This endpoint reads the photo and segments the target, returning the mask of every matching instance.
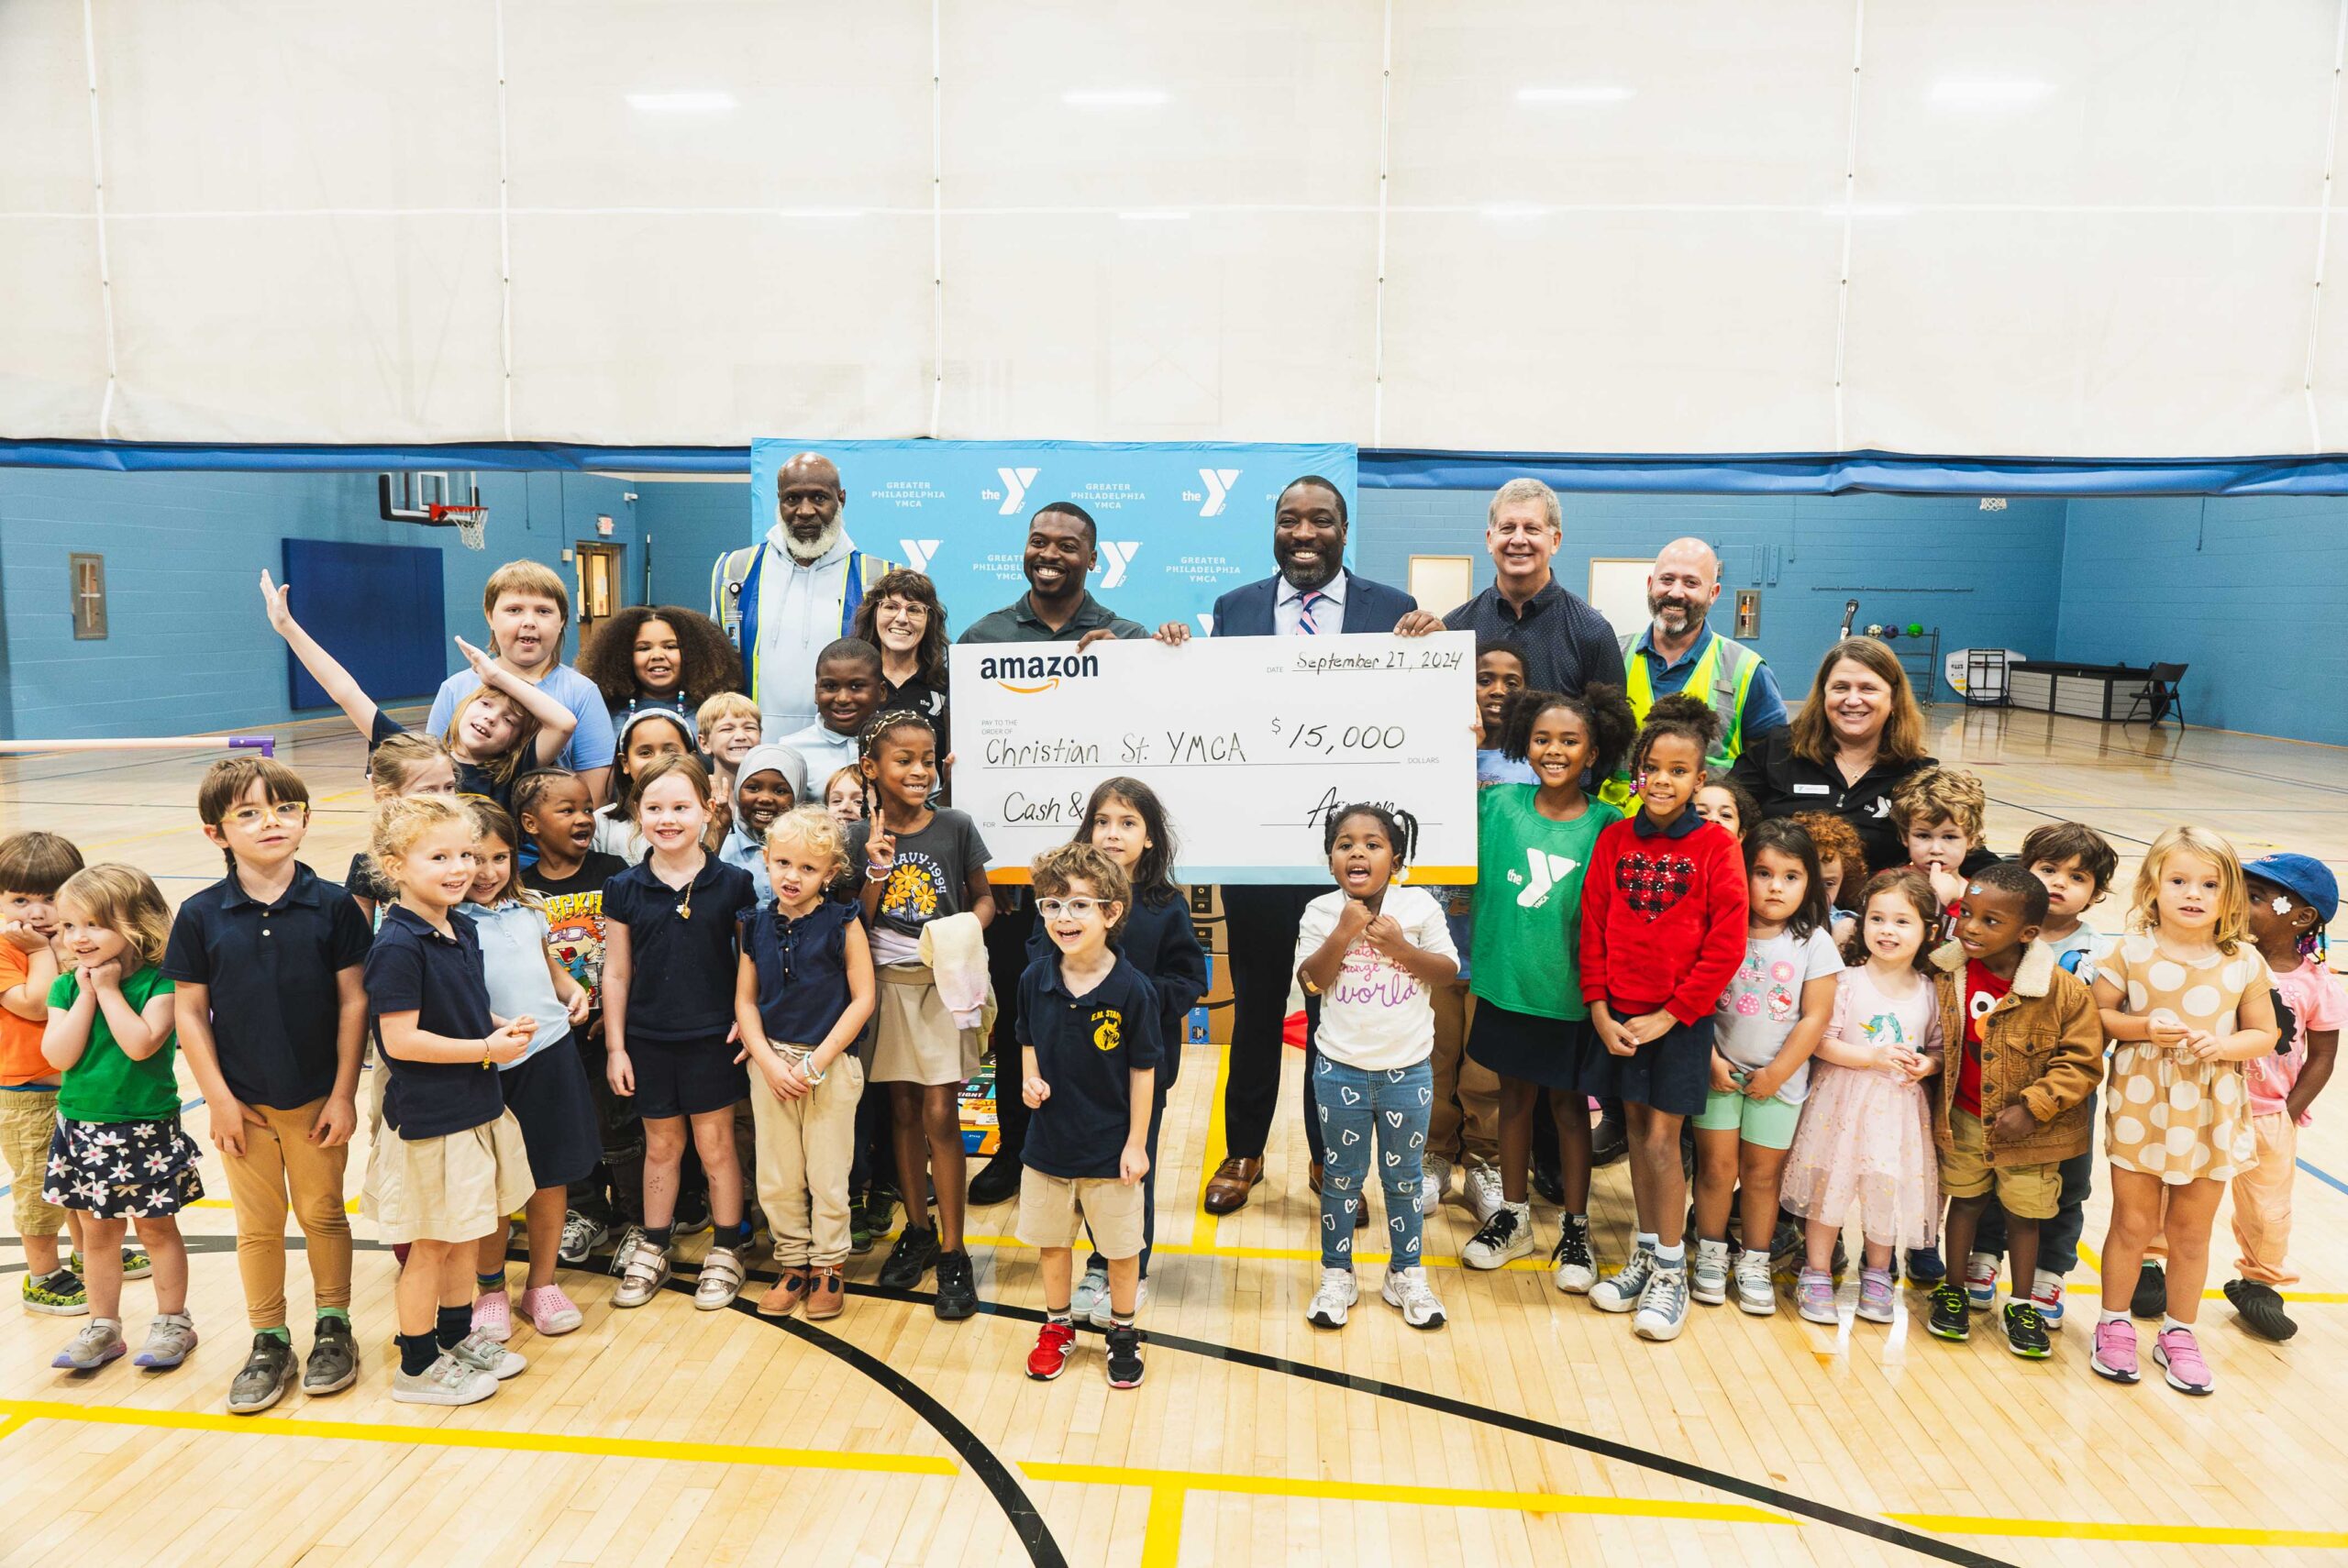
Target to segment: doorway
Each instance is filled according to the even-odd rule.
[[[613,545],[581,542],[575,547],[579,618],[581,626],[581,646],[583,649],[597,625],[622,607],[624,599],[620,578],[624,547]]]

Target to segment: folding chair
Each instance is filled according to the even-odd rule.
[[[2125,723],[2132,721],[2140,712],[2149,709],[2149,726],[2157,727],[2174,711],[2181,730],[2187,727],[2182,706],[2180,682],[2188,667],[2184,664],[2154,663],[2150,667],[2146,679],[2121,722]]]

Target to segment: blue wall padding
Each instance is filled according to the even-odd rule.
[[[283,542],[283,580],[291,586],[290,603],[296,619],[347,668],[367,693],[381,704],[430,697],[447,672],[441,549],[430,547],[356,544],[288,537]],[[332,706],[332,701],[288,649],[285,656],[289,678],[289,704],[296,712]]]

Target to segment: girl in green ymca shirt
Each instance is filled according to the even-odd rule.
[[[1637,726],[1619,687],[1591,686],[1580,697],[1527,690],[1511,700],[1501,733],[1504,755],[1529,764],[1538,782],[1498,784],[1479,791],[1479,864],[1470,987],[1478,1003],[1465,1051],[1501,1079],[1500,1162],[1504,1202],[1462,1251],[1466,1264],[1489,1270],[1536,1248],[1526,1189],[1535,1102],[1547,1088],[1556,1123],[1565,1198],[1560,1237],[1553,1254],[1555,1282],[1561,1290],[1586,1294],[1595,1280],[1585,1218],[1590,1174],[1590,1127],[1582,1075],[1589,1053],[1597,1048],[1580,994],[1576,955],[1583,871],[1600,831],[1623,814],[1587,790],[1619,768]]]

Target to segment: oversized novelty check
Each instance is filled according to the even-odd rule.
[[[1071,837],[1095,785],[1121,774],[1149,784],[1170,813],[1180,853],[1176,876],[1190,883],[1311,883],[1329,880],[1323,830],[1333,812],[1362,801],[1403,808],[1418,819],[1420,837],[1409,873],[1418,882],[1473,881],[1476,848],[1474,645],[1471,634],[1442,633],[1415,639],[1385,635],[1194,639],[1180,648],[1146,641],[1099,641],[1079,653],[1069,645],[962,645],[952,648],[953,804],[973,815],[991,853],[994,879],[1024,882],[1034,856]]]

